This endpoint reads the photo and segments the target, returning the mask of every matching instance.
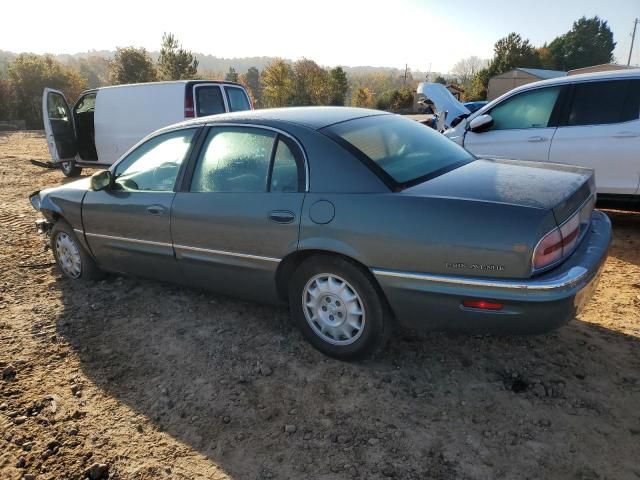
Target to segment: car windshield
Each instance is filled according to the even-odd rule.
[[[444,173],[473,160],[473,156],[464,149],[434,130],[415,121],[402,118],[396,115],[379,115],[355,119],[328,127],[326,132],[346,142],[360,154],[365,156],[372,168],[380,174],[380,170],[396,184],[404,187],[424,181]]]

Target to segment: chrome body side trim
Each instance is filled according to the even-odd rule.
[[[84,230],[80,229],[77,229],[75,228],[73,229],[75,233],[80,235],[84,235]]]
[[[255,255],[232,252],[217,250],[208,249],[204,248],[181,245],[176,244],[174,247],[177,250],[183,250],[195,252],[215,255],[228,256],[252,260],[279,263],[282,259],[271,257],[259,256]]]
[[[563,275],[552,280],[517,280],[483,279],[474,277],[454,276],[408,272],[380,269],[372,269],[373,274],[380,276],[407,279],[436,284],[446,284],[473,287],[477,287],[508,290],[545,291],[567,288],[579,283],[589,272],[585,267],[575,266],[570,269]]]
[[[99,238],[111,240],[121,241],[154,246],[170,247],[174,246],[170,243],[158,242],[154,241],[131,238],[114,236],[85,232],[85,235],[88,237]]]

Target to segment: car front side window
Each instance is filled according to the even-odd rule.
[[[527,129],[534,128],[544,128],[548,127],[551,116],[560,92],[561,86],[537,89],[529,92],[524,92],[507,99],[495,107],[489,112],[493,120],[493,124],[489,130]]]
[[[172,191],[175,183],[180,166],[188,154],[196,129],[184,129],[162,134],[152,138],[138,147],[116,166],[114,171],[115,189],[131,191]]]
[[[265,192],[267,188],[267,179],[272,151],[276,135],[273,131],[254,128],[235,127],[211,128],[199,156],[194,172],[190,192]]]

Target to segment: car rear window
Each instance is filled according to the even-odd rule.
[[[405,187],[427,180],[474,160],[471,154],[438,132],[413,120],[405,119],[395,115],[377,115],[347,121],[328,127],[325,131],[331,136],[351,147],[360,157],[364,156],[369,166],[389,183],[394,183],[398,186]]]
[[[225,87],[226,92],[229,105],[230,112],[250,110],[250,105],[246,93],[242,89],[234,87]]]

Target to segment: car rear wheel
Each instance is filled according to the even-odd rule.
[[[289,300],[292,317],[308,341],[316,348],[328,356],[345,360],[357,359],[371,355],[385,344],[390,332],[391,322],[389,313],[381,293],[370,276],[354,263],[340,257],[316,256],[304,261],[294,273],[289,290]]]
[[[51,245],[56,263],[64,275],[73,280],[97,280],[103,278],[104,274],[85,250],[78,240],[72,228],[65,221],[59,220],[53,227],[51,233]]]
[[[82,171],[82,168],[76,166],[75,161],[60,162],[60,167],[63,173],[67,177],[75,177],[80,175]]]

